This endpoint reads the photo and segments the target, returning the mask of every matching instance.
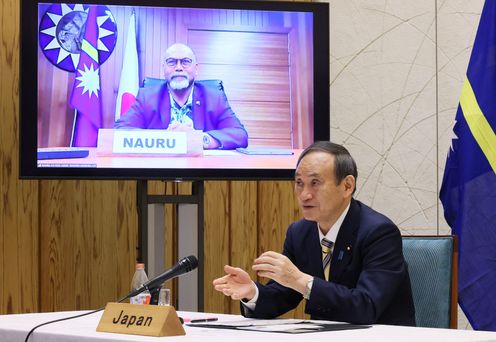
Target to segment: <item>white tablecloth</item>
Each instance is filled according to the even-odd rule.
[[[172,342],[178,341],[217,342],[221,341],[240,342],[257,342],[261,341],[280,342],[302,341],[321,342],[346,342],[361,341],[374,342],[397,341],[402,342],[447,341],[451,342],[464,341],[496,341],[496,333],[461,330],[421,328],[375,325],[366,329],[319,332],[300,334],[242,331],[238,330],[203,328],[185,326],[186,335],[170,337],[153,337],[95,332],[101,316],[101,312],[79,318],[50,324],[39,328],[30,338],[29,342],[80,342],[136,341],[151,342],[165,341]],[[31,328],[43,322],[79,314],[84,312],[56,312],[54,313],[45,313],[10,315],[0,315],[0,342],[22,342]],[[200,313],[178,312],[179,316],[187,318],[201,318],[214,316],[219,318],[219,323],[227,321],[245,319],[240,316]]]

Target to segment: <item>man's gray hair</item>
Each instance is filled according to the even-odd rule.
[[[353,158],[347,149],[341,145],[327,141],[317,141],[312,144],[305,149],[301,154],[298,159],[296,167],[300,164],[301,160],[307,155],[313,152],[317,152],[318,151],[327,153],[335,157],[334,167],[335,165],[335,176],[337,184],[341,183],[341,182],[346,176],[350,175],[354,176],[356,182],[358,174],[356,164]],[[354,192],[356,188],[356,184],[354,190]]]

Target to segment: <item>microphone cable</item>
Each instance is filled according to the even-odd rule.
[[[58,322],[77,318],[85,316],[96,313],[105,309],[105,306],[98,309],[85,313],[67,317],[54,320],[42,323],[32,328],[28,333],[25,339],[25,342],[28,342],[29,338],[34,332],[37,329],[43,326],[54,323]],[[125,300],[129,298],[131,293],[129,293],[129,294],[119,300],[118,303],[120,303]]]

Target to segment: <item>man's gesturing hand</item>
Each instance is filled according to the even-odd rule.
[[[224,268],[226,275],[220,278],[215,279],[213,283],[215,290],[221,292],[225,295],[230,297],[235,300],[240,300],[245,298],[249,300],[255,296],[256,292],[256,286],[251,279],[248,273],[240,268],[225,265]]]

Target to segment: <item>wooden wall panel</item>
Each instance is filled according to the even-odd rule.
[[[0,270],[0,313],[34,312],[38,310],[38,294],[36,290],[38,283],[38,238],[37,181],[19,181],[18,176],[18,135],[19,89],[18,85],[19,77],[19,2],[15,0],[5,0],[0,2],[0,116],[2,120],[0,127]]]
[[[254,259],[258,254],[258,234],[257,217],[258,213],[257,188],[257,182],[243,181],[245,182],[230,182],[231,190],[229,200],[230,198],[230,257],[229,264],[233,266],[243,268],[251,275],[252,279],[256,279],[256,274],[251,268]],[[240,314],[239,302],[230,300],[230,313]]]
[[[137,223],[135,201],[135,187],[132,182],[102,181],[97,182],[87,181],[43,181],[40,187],[40,203],[45,203],[40,215],[41,235],[41,305],[41,311],[99,308],[109,301],[114,301],[128,292],[136,256],[136,231]]]
[[[212,280],[217,277],[223,274],[223,266],[230,262],[229,256],[231,252],[229,243],[230,239],[229,204],[229,182],[225,181],[218,181],[214,182],[207,182],[205,185],[205,204],[204,208],[205,214],[204,234],[205,238],[204,243],[204,298],[204,307],[206,311],[217,312],[230,312],[230,301],[214,289],[212,285]]]

